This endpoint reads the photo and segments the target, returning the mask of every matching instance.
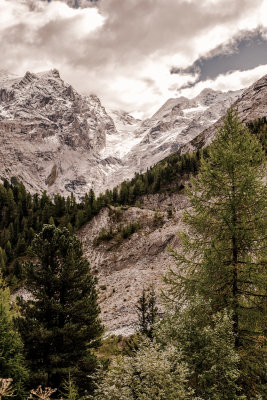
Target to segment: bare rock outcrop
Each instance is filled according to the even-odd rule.
[[[256,119],[261,118],[267,116],[267,75],[265,75],[245,90],[242,94],[232,105],[237,110],[239,118],[243,123],[248,123]],[[198,135],[192,140],[188,143],[181,147],[181,151],[184,153],[196,150],[206,146],[211,143],[215,135],[217,130],[221,126],[223,119],[223,115],[217,122],[206,129]]]
[[[77,186],[76,194],[80,196],[90,189],[94,180],[105,181],[106,171],[102,164],[99,168],[99,152],[106,146],[106,135],[116,134],[116,130],[113,120],[106,112],[96,95],[86,96],[79,95],[70,85],[63,82],[57,70],[35,74],[27,72],[23,78],[3,76],[0,80],[0,151],[1,159],[0,172],[1,176],[8,178],[13,175],[21,179],[32,192],[46,189],[51,194],[58,192],[66,195],[73,183],[79,176],[84,185]]]

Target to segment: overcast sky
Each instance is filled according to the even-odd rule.
[[[267,0],[73,0],[0,0],[0,69],[22,75],[27,71],[37,72],[55,68],[59,70],[62,78],[73,85],[78,91],[86,94],[95,93],[106,107],[117,109],[122,109],[141,117],[149,116],[159,108],[168,98],[183,95],[191,97],[197,94],[205,87],[223,90],[233,90],[248,86],[267,72]]]

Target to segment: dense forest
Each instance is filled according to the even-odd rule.
[[[231,108],[213,143],[203,151],[188,155],[173,154],[143,174],[138,174],[132,179],[96,198],[92,190],[79,204],[72,195],[66,199],[58,195],[52,200],[45,194],[31,196],[14,177],[11,182],[4,181],[0,189],[1,219],[0,331],[0,398],[12,397],[21,400],[31,397],[44,400],[61,397],[67,400],[89,399],[108,400],[263,400],[266,392],[266,371],[264,365],[266,354],[266,226],[267,194],[263,178],[266,173],[266,142],[267,122],[265,118],[244,127]],[[190,178],[187,193],[192,210],[184,212],[183,220],[189,229],[180,233],[181,250],[170,250],[177,266],[166,275],[163,296],[164,313],[158,318],[155,294],[144,292],[137,305],[140,329],[134,340],[128,339],[128,350],[108,359],[97,357],[103,331],[97,301],[96,281],[82,252],[82,244],[73,233],[107,205],[131,205],[140,200],[142,194],[173,190],[181,191]],[[12,304],[7,283],[13,288],[22,283],[32,296],[19,299],[16,305]],[[139,226],[127,226],[109,234],[130,234]],[[105,231],[99,240],[107,240]]]
[[[184,181],[188,179],[189,175],[197,173],[200,157],[207,152],[205,151],[192,154],[181,155],[174,155],[149,170],[144,174],[136,174],[132,180],[123,182],[120,186],[101,194],[97,198],[92,190],[78,203],[73,194],[65,198],[58,194],[52,200],[45,191],[40,196],[36,194],[32,195],[27,192],[22,182],[18,182],[14,177],[9,183],[6,179],[0,186],[0,265],[10,285],[16,287],[18,283],[23,277],[22,263],[27,257],[27,251],[35,234],[39,232],[44,224],[54,224],[58,227],[66,227],[72,234],[85,223],[91,220],[104,207],[108,205],[134,205],[141,195],[167,190],[179,191],[184,188]]]

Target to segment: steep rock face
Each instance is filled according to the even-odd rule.
[[[130,208],[124,210],[120,220],[114,220],[114,211],[105,209],[92,221],[81,229],[80,236],[83,242],[85,252],[99,278],[101,312],[103,320],[109,332],[126,335],[133,332],[137,326],[136,302],[142,293],[142,289],[154,284],[159,299],[160,290],[163,286],[162,277],[170,267],[175,267],[175,260],[171,258],[168,250],[169,246],[179,251],[179,240],[176,232],[183,230],[182,215],[184,210],[190,207],[188,200],[184,194],[170,194],[147,195],[142,199],[142,208]],[[240,119],[245,123],[267,115],[267,75],[248,88],[234,104],[237,109]],[[114,227],[134,221],[140,221],[141,228],[129,238],[118,243],[113,239],[107,242],[101,242],[97,245],[96,240],[103,226],[108,231],[110,226]],[[223,122],[221,117],[215,124],[205,130],[188,144],[182,147],[182,151],[190,151],[208,144],[212,139],[218,126]],[[164,123],[168,123],[167,118],[173,111],[177,104],[175,99],[170,99],[159,112]],[[203,95],[206,106],[211,103],[214,93],[206,90]],[[181,103],[189,101],[183,97],[178,105],[181,113]],[[150,123],[146,120],[142,125]]]
[[[253,84],[243,92],[241,96],[233,103],[233,107],[237,110],[239,118],[243,123],[247,123],[259,118],[266,117],[267,115],[267,74]],[[184,153],[205,147],[207,145],[212,141],[218,128],[222,125],[223,116],[216,123],[206,129],[198,135],[192,140],[188,143],[183,146],[181,150]]]
[[[98,193],[112,187],[133,176],[135,172],[142,172],[192,139],[222,116],[231,103],[239,96],[239,92],[222,93],[206,89],[193,99],[180,98],[168,100],[153,117],[142,122],[123,111],[106,111],[96,95],[82,96],[62,80],[57,70],[35,74],[28,72],[22,78],[10,76],[6,73],[0,74],[0,154],[1,158],[0,177],[8,178],[15,176],[22,181],[32,193],[47,190],[50,195],[58,193],[66,195],[73,191],[80,198],[92,188]]]
[[[122,159],[124,169],[117,169],[111,177],[110,182],[119,182],[132,177],[135,172],[144,172],[148,168],[189,142],[207,127],[213,125],[226,111],[235,100],[242,94],[242,90],[238,91],[225,93],[208,89],[204,89],[199,95],[192,99],[188,99],[184,97],[170,99],[150,118],[143,121],[134,131],[132,137],[132,148],[126,153]]]
[[[142,145],[149,148],[149,152],[154,156],[154,163],[159,161],[157,155],[165,153],[168,154],[176,150],[184,143],[189,141],[197,135],[206,127],[211,125],[223,115],[229,107],[240,95],[242,91],[222,93],[214,91],[211,89],[204,89],[197,97],[190,99],[182,97],[175,99],[169,99],[151,119],[143,123],[143,129],[147,132],[139,147],[141,151]],[[140,162],[141,167],[144,171],[147,167],[148,161],[146,156],[143,153]],[[135,148],[131,151],[134,152]]]
[[[106,145],[106,136],[117,134],[113,120],[107,113],[96,96],[81,96],[73,88],[62,81],[57,70],[53,70],[48,72],[35,74],[27,72],[23,78],[7,77],[4,73],[0,78],[0,122],[1,158],[0,175],[8,178],[13,175],[18,176],[33,191],[38,191],[46,189],[51,193],[60,192],[65,194],[73,188],[78,196],[89,190],[95,180],[105,181],[106,168],[98,154]],[[54,167],[58,170],[53,182],[49,179]],[[120,166],[120,162],[113,158],[112,162],[115,166]]]
[[[96,96],[84,97],[78,94],[70,85],[66,85],[61,79],[57,70],[53,70],[49,72],[41,74],[34,74],[27,72],[23,78],[12,81],[7,81],[1,85],[0,94],[0,130],[7,123],[15,128],[12,129],[16,134],[27,135],[30,141],[38,143],[45,141],[49,141],[58,146],[66,144],[74,149],[80,147],[86,150],[94,152],[101,150],[105,145],[105,135],[106,131],[114,133],[115,129],[113,121],[106,113],[99,100]]]
[[[106,146],[101,152],[101,157],[116,157],[122,160],[124,156],[128,154],[132,147],[139,143],[141,139],[136,135],[136,131],[139,127],[142,121],[134,118],[134,117],[124,111],[108,110],[108,113],[112,118],[116,127],[117,134],[107,136],[106,141]],[[119,182],[113,182],[111,178],[110,181],[111,185],[117,184]],[[123,164],[127,169],[125,161]]]
[[[164,194],[149,195],[140,199],[142,207],[125,209],[119,219],[115,219],[116,213],[112,208],[103,210],[95,219],[81,229],[79,233],[84,245],[84,251],[99,278],[100,301],[102,316],[105,325],[110,333],[128,335],[136,329],[138,320],[136,309],[136,304],[144,288],[154,285],[160,303],[160,289],[164,287],[162,277],[170,267],[175,267],[175,260],[169,255],[169,247],[179,250],[179,240],[177,233],[185,228],[182,222],[182,214],[185,209],[189,209],[190,205],[186,196],[181,193],[175,194],[168,193]],[[246,123],[267,115],[267,76],[265,76],[245,91],[241,97],[234,104],[242,121]],[[108,232],[111,225],[115,231],[117,226],[137,221],[141,224],[140,229],[127,239],[118,241],[114,240],[97,242],[96,240],[104,227]],[[215,130],[221,124],[222,118],[195,138],[191,143],[184,146],[188,151],[193,150],[209,143],[214,136]],[[172,98],[159,112],[163,124],[178,104]],[[205,91],[203,96],[206,106],[212,102],[213,92]],[[180,99],[179,109],[188,99]],[[195,142],[198,146],[192,146]]]

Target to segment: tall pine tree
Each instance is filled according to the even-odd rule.
[[[98,345],[103,329],[99,319],[99,308],[97,304],[97,296],[94,277],[91,275],[88,261],[83,257],[81,242],[65,228],[61,230],[53,225],[45,225],[41,233],[36,236],[32,244],[32,249],[37,262],[27,264],[27,278],[26,287],[33,297],[29,300],[20,299],[21,316],[18,320],[18,324],[25,346],[27,362],[31,370],[31,383],[34,387],[40,384],[62,389],[63,383],[70,374],[74,382],[79,388],[81,394],[85,394],[90,388],[90,376],[96,367],[96,358],[92,351]]]
[[[255,388],[264,372],[263,359],[264,317],[266,311],[266,199],[266,187],[264,183],[265,165],[265,157],[260,144],[239,121],[236,113],[232,108],[228,113],[213,143],[209,148],[209,157],[201,160],[201,167],[197,179],[192,178],[188,194],[192,208],[184,214],[184,221],[188,227],[188,232],[181,235],[182,251],[172,251],[178,266],[177,270],[170,275],[171,293],[182,302],[198,293],[211,301],[214,313],[227,308],[231,311],[233,320],[232,327],[235,339],[235,346],[241,356],[243,373],[242,383],[251,396],[255,394]]]

